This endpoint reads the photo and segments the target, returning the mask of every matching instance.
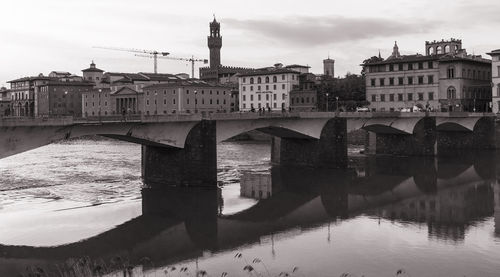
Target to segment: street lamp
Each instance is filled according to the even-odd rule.
[[[155,93],[155,114],[158,120],[158,116],[157,103],[157,97],[158,93],[155,91],[154,95]]]
[[[336,98],[336,112],[338,112],[338,101],[339,97],[338,96],[334,97]]]
[[[326,96],[326,112],[328,112],[328,98],[329,94],[327,91]]]
[[[197,108],[197,90],[194,90],[195,98],[195,113],[198,113]]]

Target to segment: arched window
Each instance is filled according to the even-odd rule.
[[[277,82],[277,77],[275,76],[273,76],[273,81],[274,83]]]
[[[431,55],[435,54],[434,49],[434,47],[429,47],[428,50],[429,55]]]
[[[252,76],[250,79],[250,84],[253,84],[254,83],[254,79]]]
[[[443,50],[442,46],[437,46],[436,51],[437,54],[443,54]]]
[[[450,99],[456,99],[456,90],[455,88],[451,86],[451,87],[448,88],[447,93],[447,98]]]
[[[445,54],[446,53],[449,53],[450,51],[450,45],[446,45],[444,49]]]
[[[269,83],[269,78],[267,75],[265,78],[265,82],[268,83]]]
[[[261,77],[258,77],[257,79],[257,83],[260,84],[262,82]]]
[[[458,45],[455,45],[454,47],[456,53],[459,49]]]
[[[455,77],[455,70],[454,66],[449,66],[447,72],[448,79],[456,78]]]

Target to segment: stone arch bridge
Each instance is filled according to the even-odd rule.
[[[61,140],[89,135],[97,135],[135,143],[142,145],[142,174],[145,181],[150,184],[162,185],[179,185],[212,186],[216,184],[216,144],[248,131],[257,130],[273,136],[271,154],[273,164],[287,166],[298,166],[336,168],[347,167],[347,132],[361,128],[367,131],[366,147],[367,153],[409,156],[433,156],[439,152],[457,149],[489,149],[495,147],[495,118],[493,114],[443,113],[292,113],[278,114],[232,113],[233,114],[213,114],[206,117],[199,115],[183,115],[150,117],[138,120],[92,121],[69,118],[4,119],[0,121],[0,158],[5,157],[29,150]]]

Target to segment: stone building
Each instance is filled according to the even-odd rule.
[[[475,55],[468,55],[465,49],[463,49],[461,40],[452,39],[447,41],[426,42],[426,55],[417,54],[413,55],[400,55],[397,43],[395,43],[392,54],[386,59],[369,59],[363,65],[366,76],[366,100],[370,102],[371,111],[396,111],[417,106],[426,107],[433,110],[450,111],[474,111],[479,112],[489,110],[491,99],[490,87],[491,77],[491,61]]]
[[[231,112],[231,103],[232,91],[231,87],[226,86],[209,84],[209,83],[197,80],[190,80],[177,83],[155,84],[144,87],[144,99],[143,112],[145,116],[152,115],[170,114],[183,113],[200,113],[204,114],[218,112]]]
[[[500,113],[500,49],[499,49],[489,52],[488,55],[492,56],[492,67],[491,71],[492,75],[492,111],[495,113]]]
[[[307,73],[299,75],[299,85],[295,86],[290,92],[290,111],[318,111],[318,94],[316,86],[316,76],[311,73]]]
[[[335,73],[334,68],[335,60],[332,59],[331,60],[329,56],[327,59],[323,60],[323,69],[324,67],[323,73],[325,77],[328,77],[333,78]]]
[[[96,87],[100,88],[104,86],[100,83],[103,81],[104,77],[104,71],[96,67],[96,64],[92,61],[89,68],[85,69],[82,70],[83,79],[86,81],[89,81],[94,83]]]
[[[221,63],[221,56],[220,52],[222,45],[222,37],[220,33],[220,23],[216,21],[215,16],[214,19],[209,25],[210,29],[210,34],[207,38],[209,51],[210,55],[210,67],[201,67],[199,70],[199,75],[201,80],[212,83],[220,83],[224,84],[229,83],[237,84],[238,80],[236,74],[248,72],[254,70],[250,68],[237,67],[229,66],[223,66]]]
[[[282,67],[278,65],[275,67],[256,70],[248,73],[238,74],[240,98],[239,101],[241,111],[248,111],[257,110],[261,108],[268,109],[275,111],[289,110],[290,103],[289,94],[294,87],[299,84],[299,77],[300,73],[294,70]]]
[[[49,77],[41,75],[30,77],[25,77],[13,80],[8,82],[11,86],[9,92],[11,101],[10,106],[10,115],[18,117],[29,116],[35,116],[35,88],[39,85],[47,83],[50,79]]]
[[[35,97],[34,114],[37,116],[69,116],[82,117],[82,94],[90,89],[94,86],[95,83],[83,81],[63,81],[58,78],[51,78],[46,82],[36,85],[35,88],[34,99]]]

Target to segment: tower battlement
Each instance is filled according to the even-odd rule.
[[[460,39],[451,38],[450,40],[446,40],[442,39],[441,41],[433,40],[435,41],[426,41],[425,46],[426,50],[425,51],[426,55],[434,55],[451,53],[455,54],[460,50],[462,49],[462,40]]]

